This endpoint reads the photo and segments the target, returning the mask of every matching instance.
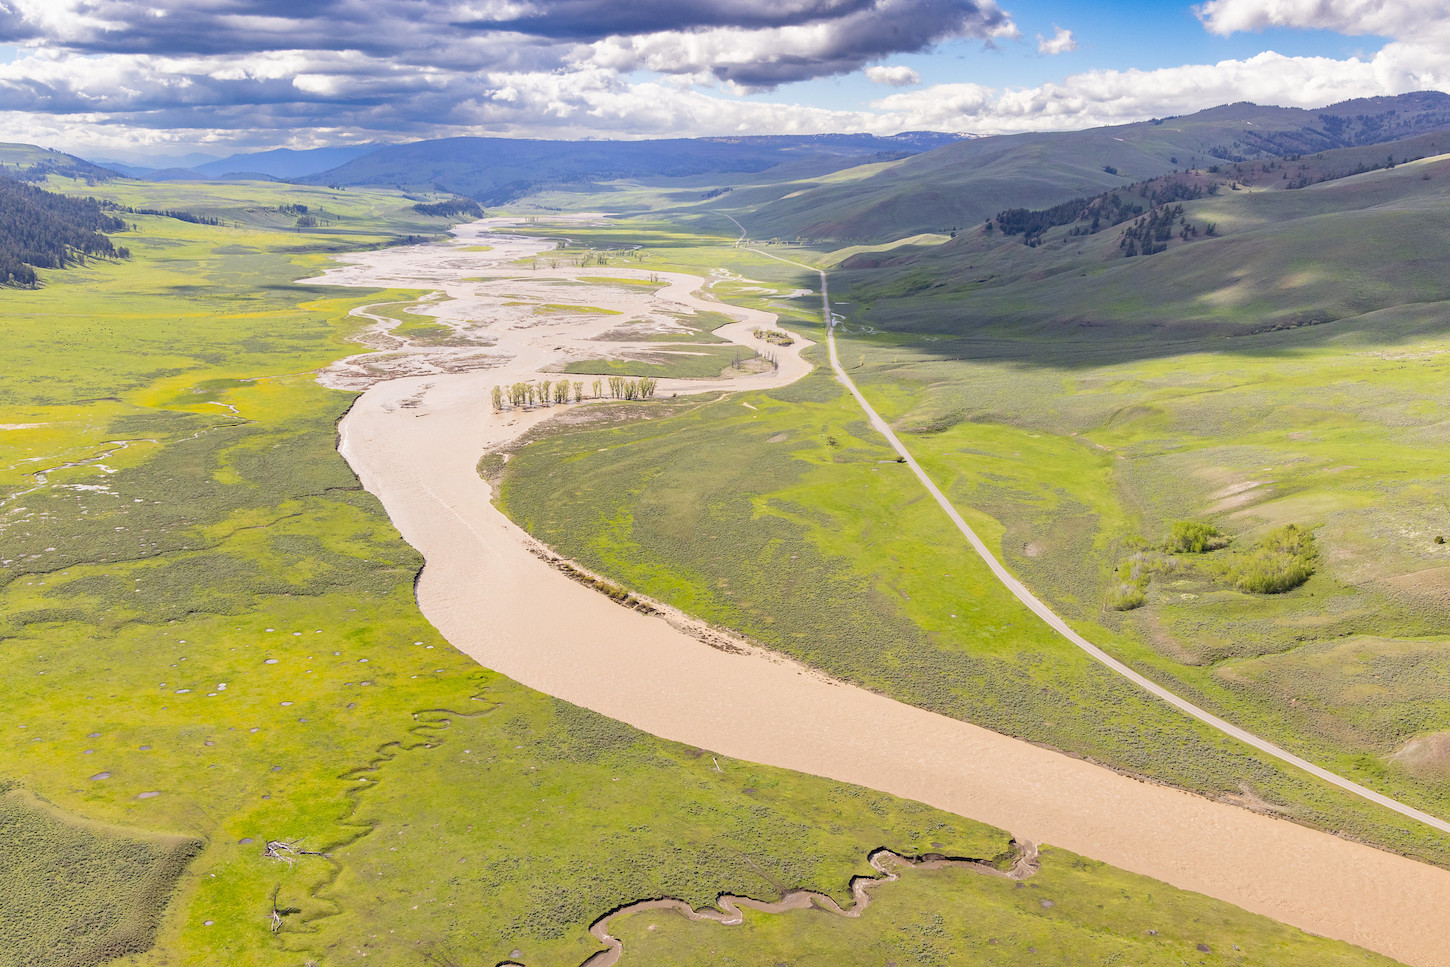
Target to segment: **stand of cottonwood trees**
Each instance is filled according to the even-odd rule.
[[[492,388],[492,404],[495,411],[511,408],[546,406],[556,403],[580,402],[584,400],[605,398],[606,379],[593,379],[591,393],[586,394],[584,381],[554,380],[545,379],[537,382],[516,382],[508,386],[496,385]],[[658,379],[651,377],[629,378],[621,376],[607,377],[608,399],[640,400],[654,397]]]

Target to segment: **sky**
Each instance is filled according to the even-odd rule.
[[[1185,113],[1233,101],[1313,108],[1356,97],[1450,89],[1450,0],[1246,0],[1086,2],[995,0],[0,0],[0,139],[120,160],[199,152],[216,156],[277,147],[301,148],[459,136],[623,138],[929,130],[974,134],[1073,129]]]

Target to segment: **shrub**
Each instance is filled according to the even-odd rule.
[[[1181,521],[1173,523],[1166,549],[1170,552],[1177,552],[1199,554],[1225,546],[1228,542],[1218,529],[1210,524],[1193,521]]]
[[[1121,582],[1109,591],[1106,601],[1106,607],[1116,611],[1129,611],[1143,606],[1146,602],[1146,593],[1142,584],[1137,582]]]
[[[1240,556],[1229,565],[1227,577],[1239,590],[1250,593],[1269,594],[1282,593],[1300,586],[1314,573],[1317,554],[1312,533],[1293,524],[1272,530],[1250,551]]]

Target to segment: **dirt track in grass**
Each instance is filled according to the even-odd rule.
[[[465,226],[451,245],[395,249],[353,256],[319,282],[431,288],[447,296],[429,303],[429,314],[477,341],[457,351],[485,354],[462,371],[440,364],[419,374],[417,358],[400,360],[392,370],[358,357],[323,376],[335,386],[368,388],[341,425],[340,450],[427,563],[417,589],[422,612],[458,649],[519,682],[654,733],[732,757],[800,770],[911,798],[1004,828],[1020,840],[1046,842],[1231,903],[1322,935],[1348,940],[1417,966],[1449,967],[1450,873],[1248,810],[1122,776],[1106,769],[876,695],[758,649],[720,650],[660,619],[629,610],[574,581],[531,552],[532,540],[498,511],[475,467],[481,454],[509,442],[559,408],[493,413],[488,397],[492,385],[529,379],[584,348],[578,344],[618,325],[619,316],[537,314],[504,295],[641,313],[706,308],[742,319],[717,333],[748,345],[753,327],[774,324],[769,314],[700,301],[692,294],[705,280],[661,272],[668,286],[654,294],[622,286],[550,287],[575,275],[645,275],[635,270],[529,270],[504,265],[542,247],[533,240],[488,237],[489,253],[465,253],[491,226]],[[779,355],[780,371],[716,381],[660,381],[660,393],[779,385],[805,373],[799,343]],[[386,350],[406,358],[438,349],[401,345]],[[588,341],[589,358],[599,357],[601,343]]]

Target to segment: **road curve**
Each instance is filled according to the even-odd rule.
[[[753,248],[752,252],[815,272],[820,276],[823,319],[826,324],[829,361],[838,381],[848,389],[873,425],[886,439],[1005,587],[1048,625],[1100,663],[1161,700],[1234,739],[1338,787],[1441,832],[1450,833],[1450,822],[1402,803],[1319,766],[1205,710],[1142,675],[1081,636],[1010,573],[962,517],[889,426],[865,398],[839,361],[834,335],[835,321],[830,305],[826,271]]]

